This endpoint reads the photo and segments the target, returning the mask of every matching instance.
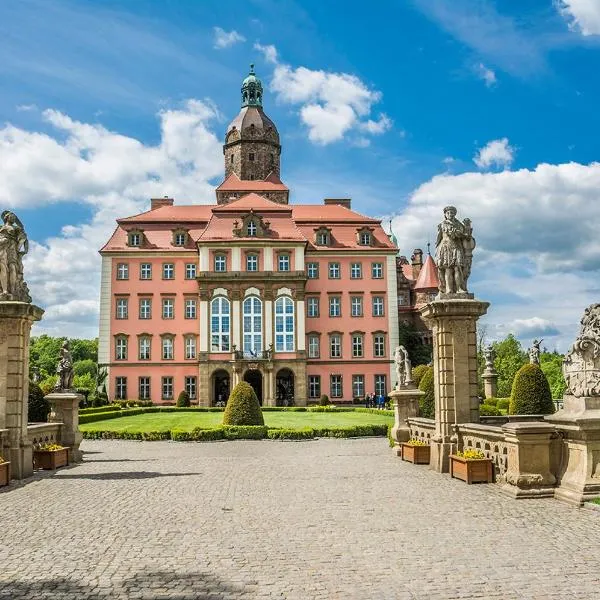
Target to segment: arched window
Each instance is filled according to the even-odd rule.
[[[215,297],[211,303],[211,352],[230,352],[230,304],[226,297]]]
[[[243,343],[243,347],[244,353],[253,356],[257,356],[262,353],[262,302],[257,296],[248,296],[243,303],[243,330],[244,334]]]
[[[282,296],[277,299],[275,303],[275,350],[278,352],[294,352],[294,304],[292,299],[286,296]]]

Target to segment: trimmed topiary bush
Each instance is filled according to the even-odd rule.
[[[419,384],[419,389],[426,394],[419,401],[420,417],[433,419],[435,415],[434,374],[433,367],[427,367],[427,370],[422,377]]]
[[[182,391],[181,391],[177,399],[176,406],[179,407],[189,407],[190,405],[190,400],[188,392],[184,390]]]
[[[499,410],[503,410],[508,411],[510,403],[510,398],[499,398],[497,399],[497,403],[496,405]]]
[[[46,422],[50,411],[50,404],[44,397],[44,393],[38,384],[30,381],[29,385],[28,406],[28,422]]]
[[[515,377],[513,384],[509,408],[509,414],[552,414],[554,411],[554,405],[550,388],[549,383],[539,365],[531,364],[526,364],[520,368]]]
[[[264,426],[264,420],[258,399],[251,385],[244,381],[241,381],[235,386],[228,399],[223,418],[223,425],[240,426]]]
[[[499,409],[495,406],[486,404],[482,404],[479,408],[480,416],[501,416],[501,413]]]
[[[324,394],[322,394],[319,401],[319,405],[322,406],[327,406],[330,404],[328,395]]]
[[[412,369],[412,378],[415,385],[419,387],[421,381],[426,372],[431,368],[426,365],[418,365]]]
[[[489,397],[491,398],[485,398],[484,403],[485,405],[492,406],[497,406],[497,403],[498,399],[493,397]]]

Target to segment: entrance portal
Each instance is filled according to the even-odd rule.
[[[285,368],[278,371],[276,379],[276,406],[294,406],[294,373],[289,369]]]
[[[230,392],[230,378],[229,373],[225,370],[218,370],[213,373],[213,406],[225,406],[228,400]]]
[[[255,392],[261,406],[263,402],[263,397],[262,393],[263,381],[262,374],[257,370],[248,370],[244,375],[244,380],[251,385]]]

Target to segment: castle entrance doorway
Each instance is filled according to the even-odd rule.
[[[294,374],[288,367],[277,371],[276,382],[276,406],[294,406]]]
[[[244,380],[251,385],[255,392],[259,401],[259,403],[262,407],[263,401],[263,379],[262,375],[260,371],[255,369],[247,370],[244,376]]]
[[[230,391],[230,378],[229,374],[226,370],[222,369],[214,372],[212,377],[213,379],[213,406],[225,406],[229,397]]]

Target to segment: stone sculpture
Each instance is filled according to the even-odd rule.
[[[484,358],[485,362],[485,371],[494,371],[494,366],[495,352],[492,346],[486,346],[483,351]]]
[[[471,271],[472,255],[475,246],[475,240],[472,235],[472,227],[469,218],[461,222],[456,218],[457,210],[454,206],[447,206],[444,210],[444,219],[438,226],[438,234],[436,244],[436,260],[439,274],[440,286],[440,294],[468,294],[467,283]]]
[[[540,363],[540,346],[543,340],[543,339],[540,340],[534,339],[532,343],[532,347],[528,351],[529,356],[530,364],[534,364],[539,365]]]
[[[396,388],[398,389],[401,387],[406,386],[412,383],[412,378],[411,376],[412,368],[408,353],[404,346],[397,346],[394,355],[395,366],[396,370],[397,382]]]
[[[69,347],[69,343],[66,339],[62,345],[60,352],[60,358],[57,369],[58,380],[53,391],[68,391],[72,390],[74,373],[73,370],[73,363]]]
[[[28,251],[28,239],[21,221],[12,211],[4,210],[1,215],[3,223],[0,227],[0,300],[31,302],[28,288],[23,277],[23,267],[22,258]]]

